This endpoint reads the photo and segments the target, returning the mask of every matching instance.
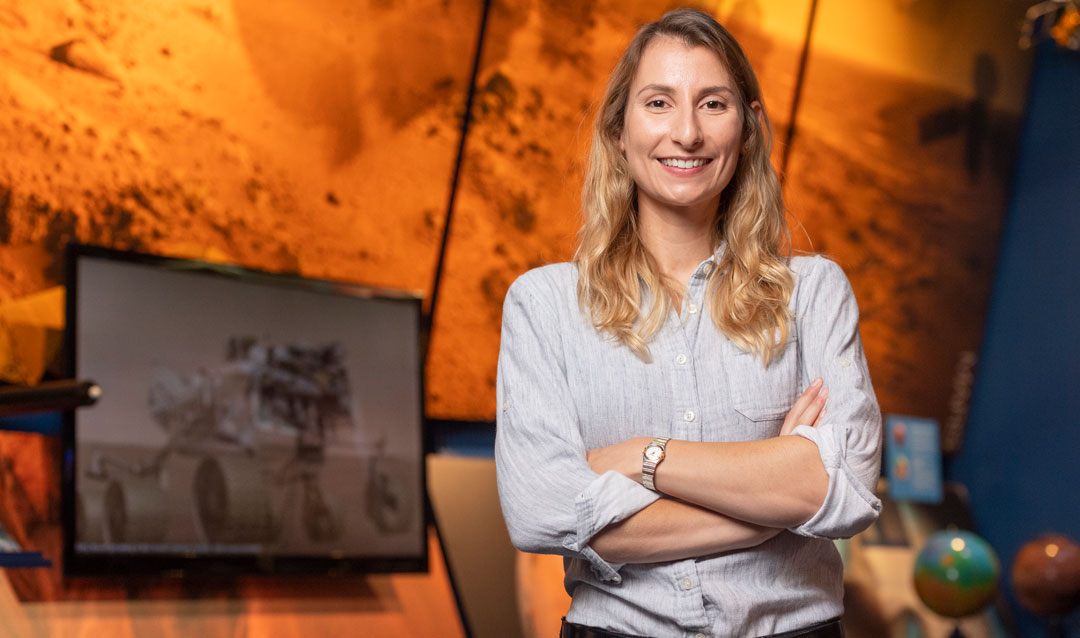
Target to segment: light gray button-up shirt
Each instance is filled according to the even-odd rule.
[[[858,332],[858,309],[847,279],[837,264],[817,256],[792,258],[790,266],[797,280],[790,304],[794,317],[791,340],[781,356],[764,369],[759,358],[740,350],[713,325],[703,296],[713,259],[699,265],[685,292],[681,316],[674,313],[649,345],[653,361],[645,363],[624,346],[597,332],[578,306],[576,266],[564,262],[526,272],[512,284],[505,301],[498,372],[496,460],[500,499],[512,541],[523,551],[564,555],[565,586],[572,598],[568,621],[640,636],[759,636],[808,626],[842,614],[842,562],[830,539],[852,536],[872,523],[881,508],[873,493],[880,465],[881,421]],[[611,565],[589,546],[590,539],[607,525],[624,519],[655,501],[660,496],[616,471],[598,475],[588,465],[585,451],[639,436],[663,436],[692,441],[748,441],[778,436],[784,417],[800,393],[819,375],[830,390],[827,418],[816,428],[801,425],[793,432],[816,443],[830,480],[824,505],[811,519],[753,548],[664,563]]]

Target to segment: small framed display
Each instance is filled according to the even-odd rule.
[[[898,501],[913,501],[925,503],[941,503],[943,498],[942,460],[940,441],[940,430],[938,422],[932,419],[890,414],[885,419],[885,458],[890,497]]]

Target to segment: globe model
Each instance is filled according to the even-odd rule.
[[[1033,613],[1045,615],[1064,615],[1080,605],[1080,546],[1067,537],[1057,534],[1046,534],[1022,546],[1013,562],[1011,578],[1019,603]]]
[[[966,531],[942,531],[931,534],[916,559],[914,574],[914,584],[919,597],[930,609],[943,616],[957,618],[976,613],[988,604],[995,594],[1000,571],[1000,563],[995,553],[988,543],[976,534]]]

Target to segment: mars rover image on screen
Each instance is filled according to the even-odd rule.
[[[332,455],[333,442],[364,440],[352,415],[352,393],[342,345],[336,342],[317,345],[269,342],[243,335],[228,338],[222,360],[187,373],[159,362],[146,380],[147,427],[159,427],[168,437],[161,448],[110,443],[87,444],[79,450],[76,511],[78,544],[82,551],[174,552],[306,554],[338,549],[347,554],[378,554],[394,547],[379,543],[412,531],[419,523],[419,486],[410,484],[418,472],[402,459],[387,457],[382,437],[359,444],[343,445]]]

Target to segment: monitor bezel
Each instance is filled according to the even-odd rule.
[[[75,430],[77,426],[76,410],[64,411],[61,429],[61,482],[62,568],[65,577],[139,578],[148,576],[217,577],[300,575],[356,575],[370,573],[421,573],[429,571],[429,529],[433,521],[427,488],[426,456],[430,448],[424,380],[424,353],[422,297],[414,293],[354,283],[304,277],[290,273],[273,273],[230,264],[165,256],[70,242],[64,252],[65,292],[65,318],[61,368],[66,378],[77,378],[79,264],[86,259],[108,260],[243,282],[330,295],[387,301],[411,306],[415,315],[417,330],[417,357],[420,445],[418,462],[421,497],[419,553],[412,555],[390,556],[340,556],[221,554],[143,554],[78,552],[76,546],[76,478],[78,474]]]

